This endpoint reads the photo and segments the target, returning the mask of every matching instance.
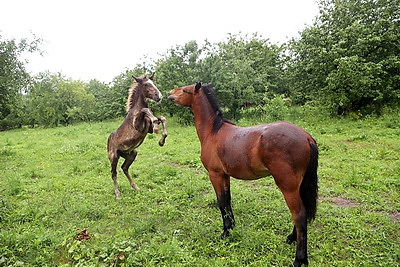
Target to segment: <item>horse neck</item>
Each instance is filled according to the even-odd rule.
[[[148,107],[148,103],[147,100],[143,94],[142,90],[144,89],[140,87],[139,84],[135,83],[129,90],[129,94],[126,107],[128,113],[131,109],[135,108],[135,109],[139,108],[143,108],[143,107],[147,108]]]
[[[135,94],[137,95],[133,96],[133,100],[130,104],[130,107],[129,112],[131,111],[135,111],[140,110],[143,108],[148,108],[148,102],[144,95],[139,91],[136,91]]]
[[[195,126],[199,139],[201,143],[211,134],[213,134],[212,130],[213,128],[213,122],[216,115],[206,97],[203,93],[195,96],[192,106],[192,111],[194,115]]]

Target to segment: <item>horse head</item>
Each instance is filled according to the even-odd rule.
[[[149,79],[145,76],[142,78],[139,77],[139,78],[133,76],[133,78],[141,89],[145,97],[153,100],[156,102],[157,102],[161,101],[162,97],[162,95],[158,88],[156,86],[154,82],[154,72]]]
[[[194,94],[198,93],[200,88],[202,86],[200,82],[199,82],[194,85],[191,85],[178,88],[174,89],[171,90],[168,95],[168,99],[174,102],[175,104],[180,105],[186,107],[190,107],[193,101],[193,98]]]

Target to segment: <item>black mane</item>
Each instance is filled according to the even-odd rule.
[[[226,122],[234,125],[234,123],[227,119],[223,118],[223,113],[221,109],[217,99],[213,93],[212,84],[207,84],[202,86],[203,92],[207,98],[215,114],[215,116],[213,124],[213,131],[214,133],[218,132],[220,128],[221,128],[224,122]]]

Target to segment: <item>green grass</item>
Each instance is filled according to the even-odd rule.
[[[118,182],[123,200],[115,200],[106,148],[107,135],[119,125],[120,120],[47,129],[21,129],[0,133],[0,266],[188,266],[287,266],[294,260],[295,246],[286,244],[285,240],[292,228],[290,214],[281,194],[271,178],[249,181],[232,180],[231,187],[236,226],[228,240],[220,240],[222,224],[213,189],[199,158],[200,146],[193,126],[178,126],[171,117],[167,122],[169,127],[169,136],[164,147],[158,147],[159,135],[150,135],[138,150],[139,154],[130,170],[141,191],[134,191],[120,170]],[[399,227],[400,193],[400,123],[396,115],[379,118],[369,118],[361,120],[323,118],[314,115],[305,119],[293,116],[289,119],[309,132],[318,140],[320,151],[319,186],[320,197],[316,220],[309,226],[309,266],[399,266],[400,236]],[[77,241],[78,229],[88,229],[90,240]],[[253,123],[247,120],[238,123],[244,126]]]

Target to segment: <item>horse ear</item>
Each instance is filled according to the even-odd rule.
[[[154,81],[154,77],[155,73],[154,71],[149,79],[153,81]]]
[[[143,79],[135,77],[136,76],[132,76],[132,77],[136,82],[141,83],[143,82]]]
[[[202,87],[201,82],[197,82],[195,86],[195,92],[199,92],[198,91],[201,87],[201,85]]]

